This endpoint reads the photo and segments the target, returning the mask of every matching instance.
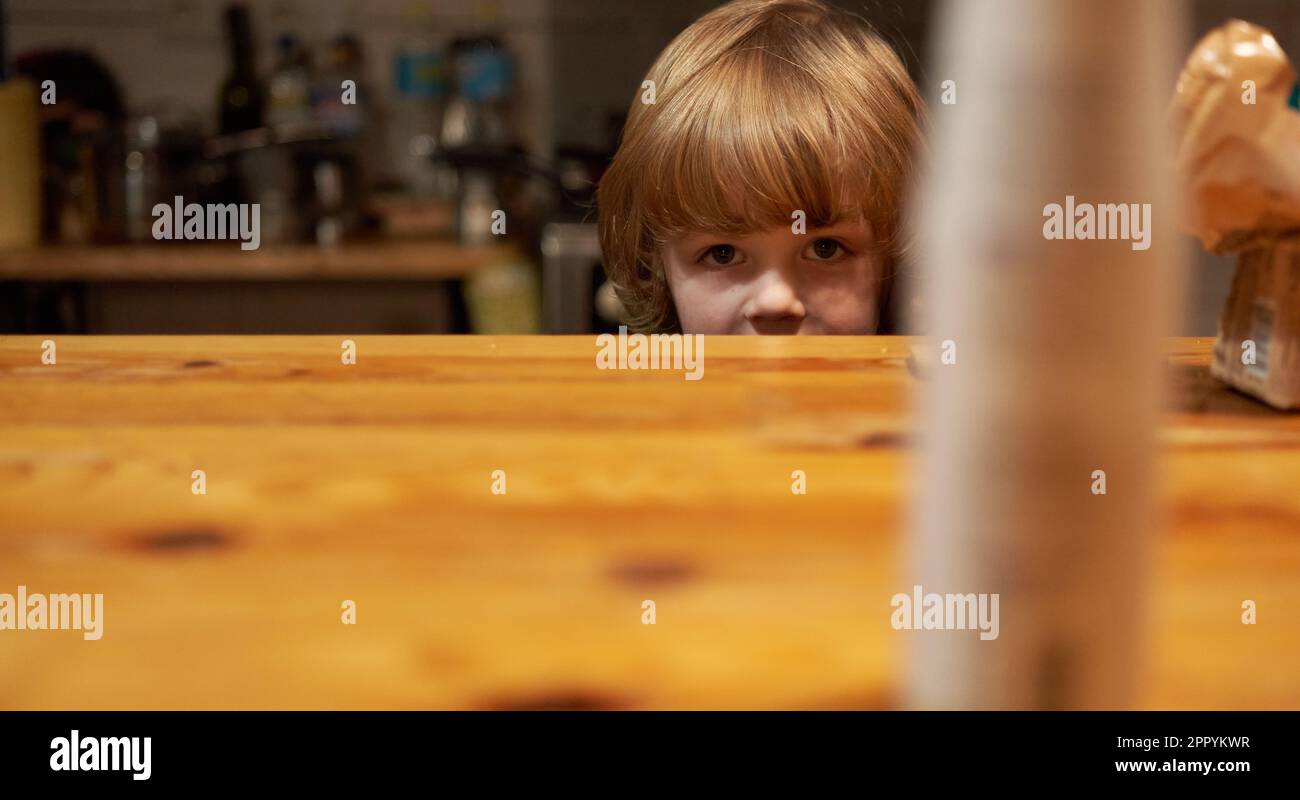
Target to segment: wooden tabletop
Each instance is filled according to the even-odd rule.
[[[518,258],[518,251],[507,245],[465,246],[449,240],[381,239],[347,243],[334,247],[321,247],[311,244],[266,245],[256,250],[243,251],[237,242],[85,246],[61,245],[14,251],[0,251],[0,280],[51,281],[247,281],[288,280],[397,280],[436,281],[468,277],[483,268]]]
[[[87,642],[75,631],[0,631],[0,708],[888,708],[896,705],[902,635],[889,625],[914,454],[911,401],[917,385],[905,338],[708,338],[704,379],[686,382],[678,372],[597,370],[593,337],[357,337],[357,364],[340,363],[340,337],[59,337],[56,365],[41,365],[41,337],[0,337],[0,592],[103,592],[104,638]],[[1180,339],[1169,342],[1175,398],[1163,429],[1168,525],[1157,546],[1141,706],[1149,708],[1300,708],[1300,416],[1281,415],[1215,384],[1207,374],[1211,339]],[[1241,624],[1242,600],[1257,601],[1258,624]],[[807,473],[807,495],[790,492],[793,470]],[[206,472],[206,495],[190,491],[195,469]],[[356,625],[340,622],[345,600],[356,602]],[[644,600],[655,601],[656,625],[642,624]],[[505,471],[506,494],[492,493],[493,470]]]

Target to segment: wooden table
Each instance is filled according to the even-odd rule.
[[[91,643],[75,632],[0,631],[0,708],[618,708],[709,707],[891,708],[897,701],[896,670],[902,639],[888,624],[913,459],[909,338],[709,338],[704,380],[688,382],[677,372],[597,371],[592,338],[358,337],[358,364],[341,365],[339,337],[59,337],[56,366],[42,366],[40,337],[0,337],[0,592],[104,592],[105,636]],[[1171,340],[1175,400],[1163,430],[1170,528],[1158,542],[1142,706],[1153,708],[1300,708],[1300,417],[1279,414],[1216,385],[1207,375],[1210,339]],[[1240,623],[1242,599],[1258,602],[1258,625]],[[807,495],[789,491],[796,468],[807,472]],[[207,494],[190,492],[194,469],[206,471]],[[340,623],[344,600],[357,603],[356,625]],[[506,495],[491,493],[493,470],[506,471]],[[646,599],[656,602],[656,625],[641,624]]]

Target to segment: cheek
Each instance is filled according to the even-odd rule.
[[[701,270],[674,259],[671,255],[665,254],[664,263],[672,299],[684,331],[688,333],[713,333],[722,334],[731,332],[736,321],[744,298],[743,286],[737,283],[738,272]]]
[[[862,256],[855,259],[842,270],[828,274],[824,279],[810,282],[804,297],[810,316],[818,320],[828,333],[855,334],[875,334],[878,325],[881,294],[882,259],[875,256]]]

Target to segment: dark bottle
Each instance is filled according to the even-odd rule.
[[[244,5],[232,5],[226,8],[226,25],[227,43],[232,70],[221,86],[219,97],[219,133],[225,135],[262,127],[265,101],[263,89],[257,79],[254,66],[252,33],[248,12]]]

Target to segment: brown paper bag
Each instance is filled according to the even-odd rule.
[[[1228,300],[1221,316],[1211,372],[1218,379],[1279,409],[1300,409],[1300,240],[1289,238],[1275,240],[1241,254]]]

